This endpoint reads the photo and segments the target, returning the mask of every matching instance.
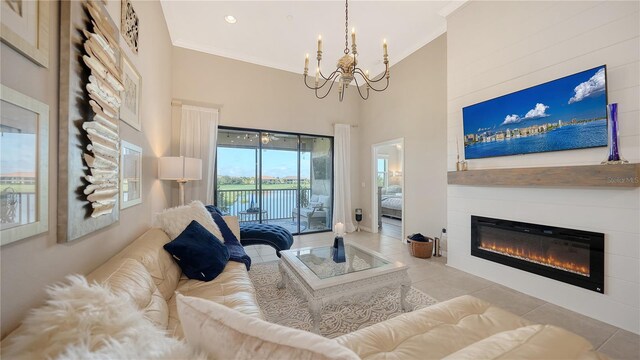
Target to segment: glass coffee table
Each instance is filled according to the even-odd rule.
[[[332,260],[332,246],[312,247],[281,251],[281,258],[279,264],[281,280],[278,284],[278,289],[288,286],[301,295],[307,300],[313,323],[313,332],[319,333],[322,307],[331,303],[347,301],[367,300],[376,292],[384,288],[395,287],[400,288],[400,305],[402,310],[406,312],[409,308],[406,298],[411,282],[407,272],[408,267],[400,262],[393,262],[376,252],[351,243],[345,243],[346,262],[337,263]]]

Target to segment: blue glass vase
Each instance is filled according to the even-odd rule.
[[[603,161],[602,164],[619,164],[628,163],[628,161],[622,159],[619,153],[619,137],[618,122],[617,103],[607,105],[607,112],[608,118],[607,122],[608,130],[608,156],[607,160]]]

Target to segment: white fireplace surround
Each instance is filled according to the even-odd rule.
[[[636,333],[640,332],[640,189],[524,187],[488,187],[449,185],[447,195],[448,265],[485,278],[566,308]],[[640,6],[637,2],[470,2],[448,17],[448,170],[455,171],[456,138],[462,139],[462,107],[483,101],[603,64],[607,64],[608,100],[619,104],[621,154],[632,163],[640,162],[640,86],[638,82],[640,65],[640,50],[638,22]],[[605,295],[478,258],[470,256],[470,215],[476,215],[605,233]],[[607,154],[606,148],[589,149],[475,160],[469,162],[469,169],[515,168],[520,167],[586,165],[598,164]]]

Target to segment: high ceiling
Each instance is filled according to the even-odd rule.
[[[344,45],[345,4],[341,1],[200,1],[162,0],[162,6],[173,45],[261,65],[298,73],[303,73],[305,53],[310,53],[309,75],[315,75],[315,59],[317,48],[317,38],[320,33],[323,39],[323,72],[334,69],[338,58],[343,55]],[[446,31],[446,16],[465,2],[461,0],[450,1],[349,1],[349,33],[354,26],[356,30],[360,67],[376,74],[383,71],[382,58],[382,40],[387,39],[391,65],[398,62]],[[232,15],[238,20],[234,25],[225,21],[226,15]]]

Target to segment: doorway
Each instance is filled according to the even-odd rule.
[[[372,209],[373,227],[372,231],[381,233],[382,235],[402,240],[404,239],[404,225],[403,218],[405,218],[404,195],[404,139],[400,138],[372,145]]]

